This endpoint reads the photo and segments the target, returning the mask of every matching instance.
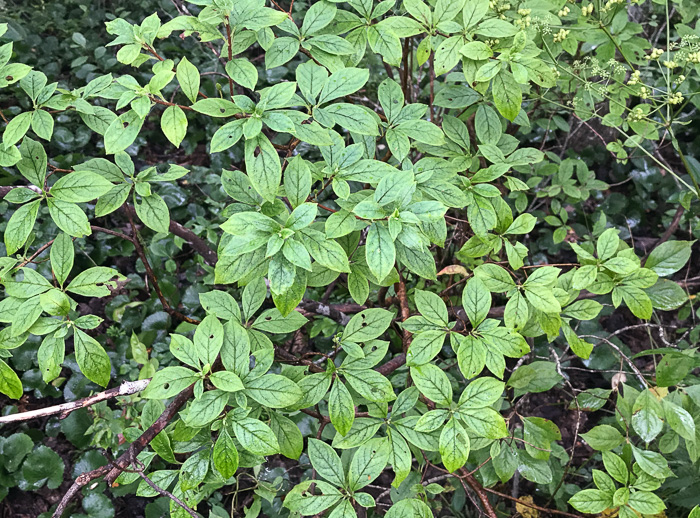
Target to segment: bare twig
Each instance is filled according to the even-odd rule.
[[[67,417],[73,411],[93,405],[99,402],[107,400],[116,397],[134,394],[145,389],[151,380],[149,379],[134,381],[123,381],[119,387],[115,387],[88,397],[71,402],[40,409],[4,416],[0,416],[0,424],[18,422],[58,414],[60,419]]]

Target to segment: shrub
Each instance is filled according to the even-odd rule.
[[[6,404],[0,422],[15,427],[2,441],[2,489],[59,488],[66,459],[20,422],[47,415],[46,435],[58,436],[59,429],[81,456],[52,515],[62,517],[82,491],[82,509],[91,516],[114,513],[101,479],[116,498],[130,493],[152,499],[145,515],[302,515],[407,517],[521,513],[655,515],[670,507],[677,516],[696,505],[666,480],[697,475],[696,419],[700,414],[694,305],[698,266],[689,261],[698,231],[699,162],[693,157],[695,120],[700,52],[696,5],[686,2],[651,3],[480,0],[304,2],[266,6],[262,0],[197,0],[136,19],[106,15],[109,44],[73,32],[71,52],[93,50],[94,64],[76,56],[68,73],[48,60],[23,64],[11,41],[0,47],[0,86],[6,89],[0,165],[4,168],[0,318],[0,392],[20,402]],[[59,407],[42,401],[33,415],[23,402],[46,397],[65,399]]]

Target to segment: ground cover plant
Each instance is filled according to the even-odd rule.
[[[442,0],[316,1],[210,0],[132,3],[70,0],[17,5],[0,23],[0,286],[0,507],[4,516],[81,517],[385,516],[389,517],[700,516],[700,390],[697,319],[699,207],[700,7],[693,1]]]

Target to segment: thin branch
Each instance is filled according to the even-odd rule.
[[[143,480],[154,490],[163,496],[167,497],[178,505],[191,516],[194,518],[200,518],[200,515],[198,514],[181,500],[174,495],[170,492],[156,485],[149,477],[144,474],[142,470],[138,470],[136,471]]]
[[[23,421],[52,415],[59,414],[59,419],[64,419],[72,412],[115,397],[131,395],[144,390],[150,382],[150,378],[148,379],[133,381],[124,381],[119,387],[115,387],[88,397],[71,402],[40,409],[4,416],[0,416],[0,424],[4,424]]]
[[[194,384],[178,394],[159,417],[137,440],[130,444],[127,450],[113,463],[79,475],[59,503],[51,518],[61,518],[68,505],[84,486],[93,480],[105,476],[105,481],[108,486],[112,485],[116,479],[133,461],[138,455],[153,439],[156,435],[162,431],[177,414],[180,409],[193,394]]]

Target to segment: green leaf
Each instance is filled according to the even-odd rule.
[[[292,59],[296,55],[299,50],[299,40],[291,37],[280,37],[275,39],[271,46],[265,54],[265,65],[267,70],[283,65]]]
[[[298,385],[288,378],[284,376],[276,374],[266,374],[256,379],[245,382],[246,394],[262,405],[271,408],[283,408],[292,405],[302,397],[302,392]]]
[[[216,470],[221,474],[224,479],[228,479],[234,475],[238,467],[239,461],[239,457],[233,440],[230,436],[225,426],[220,432],[213,449],[212,455],[213,465]]]
[[[367,110],[359,106],[346,103],[335,103],[324,109],[324,113],[330,114],[334,120],[336,124],[350,131],[363,135],[375,136],[379,134],[377,123]]]
[[[41,315],[43,310],[40,300],[40,296],[34,296],[23,301],[17,308],[12,318],[11,337],[17,337],[28,331]]]
[[[167,399],[176,395],[197,381],[199,378],[195,372],[184,367],[167,367],[156,372],[148,386],[142,394],[144,398],[151,399]]]
[[[561,307],[554,295],[550,287],[539,285],[525,285],[525,295],[528,301],[537,309],[545,313],[557,313],[561,312]]]
[[[232,102],[228,100],[220,98],[209,98],[207,99],[201,99],[192,105],[192,109],[197,112],[211,117],[224,118],[231,117],[242,112],[242,110]],[[241,119],[242,120],[235,121],[241,124],[245,121]]]
[[[50,190],[50,194],[57,199],[72,203],[88,202],[102,196],[112,189],[113,185],[101,175],[86,171],[77,171],[64,176],[56,181]]]
[[[487,263],[479,266],[474,271],[474,276],[482,281],[488,290],[492,292],[505,292],[515,287],[515,284],[511,277],[506,270],[499,266],[491,263]]]
[[[316,262],[325,267],[331,270],[339,272],[350,272],[350,268],[347,256],[344,250],[336,241],[328,239],[323,233],[308,228],[304,228],[299,233],[302,237],[302,242]]]
[[[465,311],[470,321],[473,328],[478,327],[487,317],[492,304],[491,294],[485,283],[478,277],[474,277],[467,282],[462,294],[462,303]]]
[[[277,438],[280,448],[280,453],[288,458],[298,460],[304,449],[304,443],[302,434],[297,424],[292,420],[277,413],[272,413],[270,426]]]
[[[598,257],[602,262],[614,256],[618,249],[620,240],[619,239],[617,229],[611,228],[605,231],[600,235],[596,244],[596,250]]]
[[[188,425],[200,427],[207,425],[219,417],[229,400],[229,394],[221,390],[212,390],[206,392],[192,402],[188,407],[186,421]]]
[[[342,382],[337,377],[334,382],[328,397],[328,401],[329,417],[334,427],[341,436],[345,436],[349,431],[353,425],[355,410],[354,403],[351,394]]]
[[[218,290],[208,292],[199,294],[200,303],[205,310],[210,313],[223,320],[233,320],[240,321],[241,318],[239,305],[229,293]]]
[[[23,390],[22,383],[16,373],[2,360],[0,360],[0,392],[13,399],[20,399],[23,394]]]
[[[310,438],[308,442],[308,455],[312,465],[319,475],[337,487],[342,487],[345,482],[345,472],[340,458],[331,446],[322,441]]]
[[[447,470],[451,473],[461,468],[466,462],[469,456],[470,444],[469,437],[460,423],[453,416],[444,427],[441,433],[439,443],[439,450],[443,464]]]
[[[252,326],[255,329],[272,333],[290,333],[302,327],[308,320],[298,312],[293,311],[285,317],[276,309],[268,309],[258,316]]]
[[[111,294],[110,288],[115,289],[117,285],[116,281],[112,280],[115,276],[119,280],[124,279],[116,270],[106,267],[93,267],[82,271],[72,280],[66,288],[66,291],[79,295],[89,297],[103,297]]]
[[[475,380],[468,385],[461,394],[459,401],[460,408],[468,408],[475,409],[487,407],[492,405],[501,398],[505,387],[504,383],[493,378],[487,377],[483,377]]]
[[[188,125],[187,118],[183,110],[178,106],[170,106],[166,108],[161,117],[161,128],[165,136],[175,147],[179,147],[186,134]]]
[[[108,385],[111,373],[111,364],[108,356],[101,344],[91,337],[79,329],[74,329],[74,339],[76,359],[82,373],[89,379],[99,385],[105,387]]]
[[[679,406],[664,399],[663,402],[663,407],[666,421],[673,431],[685,439],[691,441],[695,440],[695,436],[696,428],[695,423],[691,415],[686,410]]]
[[[415,290],[415,301],[417,308],[421,315],[434,324],[442,326],[447,326],[448,322],[448,314],[446,305],[440,296],[434,293],[422,290]]]
[[[4,240],[8,256],[18,251],[25,243],[33,229],[35,224],[41,200],[35,200],[20,207],[13,213],[8,222],[4,234]]]
[[[514,121],[520,111],[522,100],[522,91],[520,86],[509,72],[501,70],[499,74],[492,79],[492,88],[494,103],[501,115],[512,122]]]
[[[489,0],[467,0],[463,9],[463,19],[465,28],[473,27],[475,25],[486,15],[489,7]]]
[[[5,128],[3,135],[3,143],[6,148],[16,144],[25,135],[29,128],[33,117],[33,112],[23,112],[12,118]]]
[[[391,382],[385,377],[377,371],[370,369],[352,370],[348,369],[343,371],[343,374],[354,390],[367,399],[374,402],[382,402],[394,400],[395,396]]]
[[[140,131],[145,119],[141,118],[134,110],[130,110],[117,118],[108,126],[104,134],[105,153],[110,154],[114,154],[126,149],[133,143]]]
[[[407,365],[411,366],[422,365],[426,364],[433,360],[441,350],[447,333],[442,330],[427,330],[419,333],[415,335],[408,350],[406,360]]]
[[[607,473],[623,485],[628,485],[629,472],[626,464],[619,456],[609,451],[604,451],[602,455],[603,462]]]
[[[283,505],[291,511],[296,512],[304,516],[310,516],[320,514],[341,500],[342,494],[334,487],[330,484],[323,481],[307,480],[295,486],[286,496],[284,500]],[[309,491],[310,485],[314,485],[315,490],[313,493]]]
[[[35,109],[31,122],[31,128],[37,136],[45,140],[50,141],[53,134],[54,126],[54,121],[52,116],[46,111],[42,109]]]
[[[569,500],[569,504],[577,510],[589,514],[594,514],[602,512],[613,505],[612,496],[605,492],[595,489],[587,489],[577,493]]]
[[[646,491],[637,491],[630,494],[628,502],[628,505],[643,515],[654,515],[663,512],[666,508],[666,506],[660,498],[653,493]]]
[[[516,235],[527,234],[532,231],[538,219],[530,214],[525,213],[518,216],[508,228],[504,234],[505,235]]]
[[[592,448],[599,451],[608,451],[615,448],[624,442],[624,438],[617,429],[609,425],[598,425],[588,432],[580,434]]]
[[[169,210],[164,200],[157,194],[152,194],[149,196],[144,196],[140,197],[140,203],[134,196],[134,206],[138,217],[146,226],[157,232],[163,233],[167,234],[169,232],[170,218]]]
[[[243,390],[245,388],[240,378],[232,372],[228,371],[219,371],[212,374],[210,378],[211,383],[218,389],[228,392],[235,392]]]
[[[44,383],[49,383],[58,377],[61,371],[61,365],[64,359],[65,351],[65,344],[63,339],[50,336],[47,336],[42,342],[37,353],[37,358]]]
[[[113,188],[98,199],[95,209],[95,216],[100,217],[104,216],[120,208],[126,201],[131,190],[131,185],[127,183],[123,183],[113,187]]]
[[[366,486],[376,479],[383,471],[387,464],[391,453],[391,447],[387,438],[373,438],[358,448],[355,453],[350,464],[348,475],[348,488],[352,491],[356,491]]]
[[[333,73],[332,73],[324,85],[320,93],[318,103],[319,105],[353,93],[363,87],[369,78],[369,70],[365,69],[351,68],[345,68]]]
[[[301,36],[307,36],[318,32],[332,22],[337,12],[337,8],[335,4],[327,1],[322,0],[311,5],[305,13],[301,30]]]
[[[268,425],[256,419],[248,418],[244,418],[233,422],[233,429],[236,437],[243,448],[254,454],[263,456],[275,454],[279,452],[279,444],[273,432]]]
[[[189,98],[192,103],[196,103],[200,84],[200,75],[198,69],[185,58],[184,56],[178,64],[176,71],[176,77],[181,88],[184,94]]]
[[[64,232],[74,237],[83,237],[91,234],[91,230],[88,218],[81,208],[76,204],[52,198],[47,200],[50,215],[56,225]]]
[[[694,242],[684,241],[667,241],[655,248],[650,254],[644,266],[653,270],[661,277],[667,276],[680,270],[687,262],[691,255],[691,247]]]
[[[305,201],[310,194],[312,182],[311,173],[307,163],[299,155],[288,161],[288,165],[285,171],[284,178],[284,186],[286,195],[293,207],[297,207]]]
[[[416,366],[410,368],[411,377],[422,394],[430,400],[440,404],[449,405],[452,401],[452,388],[446,374],[437,365],[431,364],[424,364],[426,365]]]
[[[198,355],[203,364],[213,366],[217,358],[222,346],[224,338],[224,327],[214,315],[207,315],[198,326],[194,334],[194,338],[193,342]]]
[[[258,135],[258,137],[245,141],[245,158],[248,176],[255,190],[265,199],[269,201],[274,201],[278,191],[282,177],[281,170],[281,164],[276,150],[269,140],[263,135]]]
[[[19,151],[21,158],[17,163],[17,167],[22,175],[34,185],[43,189],[46,176],[47,160],[46,152],[41,144],[29,138],[24,138],[20,146]]]
[[[54,240],[50,250],[50,257],[51,267],[54,274],[59,283],[63,285],[73,267],[75,255],[73,241],[67,234],[60,233]]]
[[[365,248],[367,263],[371,271],[377,279],[384,279],[391,271],[396,260],[396,251],[393,240],[387,226],[380,222],[371,225],[367,236],[367,240]]]
[[[367,309],[353,316],[346,326],[342,337],[343,341],[360,342],[365,342],[376,338],[383,334],[388,328],[393,318],[393,313],[380,308]]]
[[[233,59],[227,63],[225,68],[227,74],[237,83],[251,90],[255,90],[255,87],[258,81],[258,72],[255,66],[246,59]]]

